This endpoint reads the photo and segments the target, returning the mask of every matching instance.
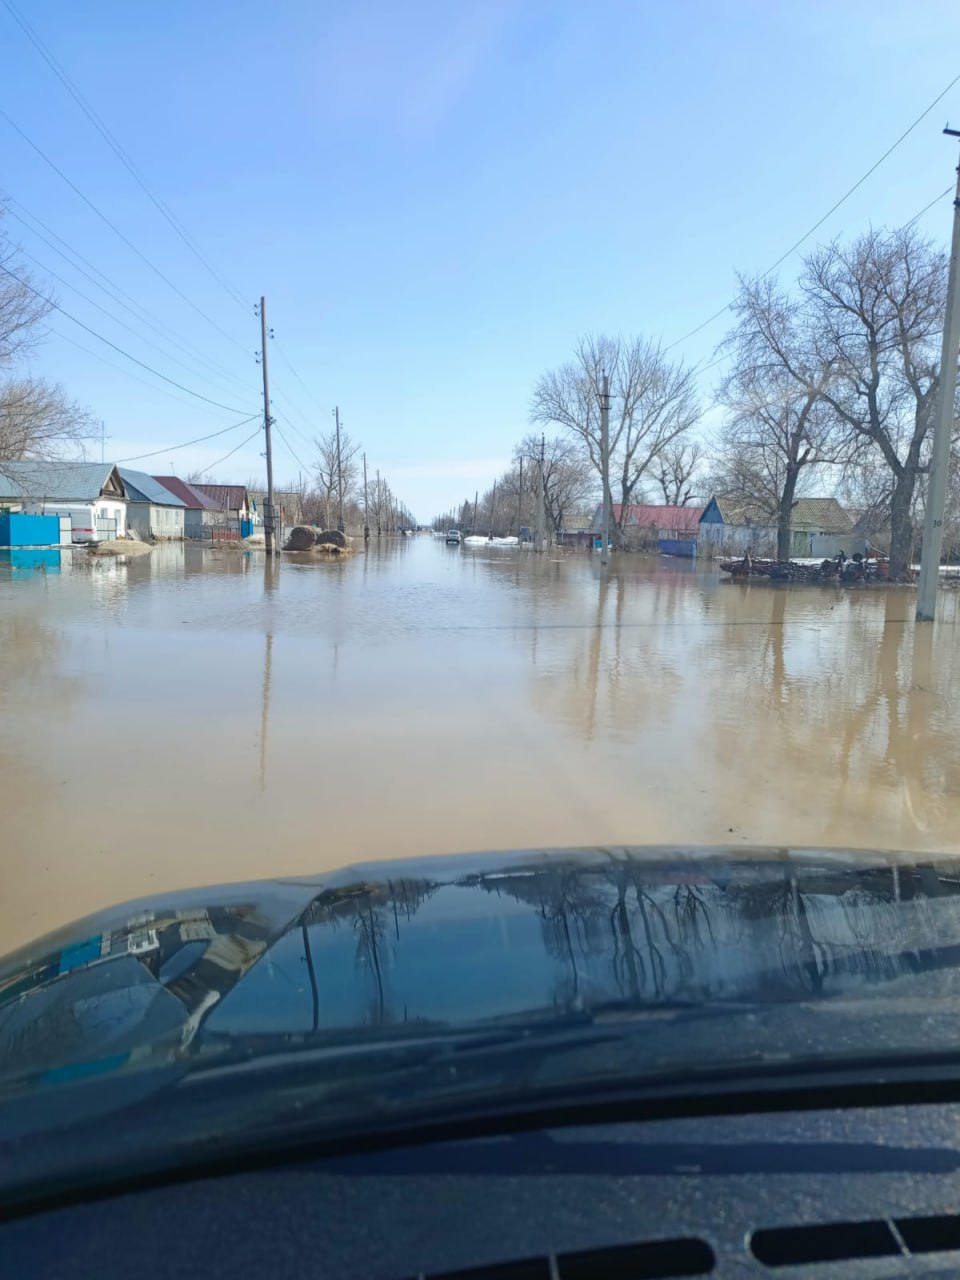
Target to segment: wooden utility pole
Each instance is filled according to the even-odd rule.
[[[545,437],[542,433],[539,457],[539,475],[538,498],[536,529],[536,540],[535,551],[542,552],[545,548],[546,533],[545,528],[545,494],[544,473],[545,451]]]
[[[522,514],[523,476],[523,458],[521,454],[519,461],[518,505],[518,516],[517,535],[519,540],[521,536]]]
[[[376,518],[377,534],[378,540],[382,535],[381,510],[382,505],[380,473],[378,468],[376,474],[376,489],[377,495]]]
[[[368,499],[367,464],[365,451],[363,454],[363,480],[364,502],[364,541],[368,543],[370,536],[369,522]]]
[[[609,421],[610,399],[608,374],[604,371],[602,377],[602,387],[600,399],[601,421],[601,470],[602,486],[601,531],[601,565],[607,565],[609,557],[610,514],[609,460]]]
[[[270,410],[267,345],[268,335],[265,297],[261,295],[260,304],[261,338],[262,347],[261,352],[264,410],[265,449],[267,482],[267,493],[264,517],[265,548],[268,557],[275,553],[274,492],[271,433],[272,421]]]
[[[491,504],[489,528],[489,537],[492,541],[494,534],[494,526],[496,503],[496,497],[497,485],[495,480],[493,486]]]
[[[960,288],[957,283],[960,270],[960,165],[958,165],[952,236],[937,404],[937,410],[926,505],[921,568],[916,615],[916,622],[933,622],[935,616],[943,533],[943,524],[953,428],[958,358],[960,347]],[[960,130],[945,128],[944,133],[960,139]]]
[[[476,534],[478,519],[478,490],[475,490],[475,496],[474,513],[473,520],[472,533]]]
[[[338,405],[335,409],[336,433],[337,472],[338,488],[338,530],[344,533],[343,506],[343,485],[340,424]]]

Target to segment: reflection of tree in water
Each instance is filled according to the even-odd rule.
[[[422,905],[440,886],[425,879],[402,878],[381,884],[359,885],[327,891],[315,898],[302,918],[308,962],[312,965],[308,935],[311,927],[351,928],[356,939],[355,962],[358,970],[369,976],[372,989],[369,1017],[370,1024],[380,1025],[394,1020],[387,1003],[386,974],[394,959],[390,944],[400,942],[400,918],[409,921]]]

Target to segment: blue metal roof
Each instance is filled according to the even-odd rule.
[[[153,504],[174,507],[186,507],[185,503],[166,487],[148,474],[119,466],[118,470],[130,501],[146,501]]]
[[[0,461],[0,498],[22,500],[92,501],[100,496],[114,469],[113,464],[69,461]]]

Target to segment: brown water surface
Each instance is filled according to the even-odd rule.
[[[93,909],[153,892],[227,880],[321,872],[355,861],[477,849],[607,843],[718,843],[954,850],[960,833],[960,707],[951,712],[952,691],[960,685],[957,594],[944,596],[941,622],[915,631],[911,590],[774,589],[722,582],[715,571],[674,561],[624,558],[602,579],[595,559],[456,548],[422,537],[385,543],[342,564],[268,566],[263,555],[171,544],[123,565],[69,555],[39,571],[0,560],[0,953]]]

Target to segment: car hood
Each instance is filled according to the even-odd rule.
[[[339,1042],[562,1016],[613,1007],[775,1005],[861,994],[891,998],[899,982],[927,974],[927,989],[942,992],[960,961],[960,870],[954,862],[913,862],[902,855],[835,850],[606,848],[532,851],[359,865],[322,878],[232,884],[153,897],[88,917],[0,960],[0,1090],[5,1094],[148,1065],[177,1064],[179,1069],[241,1047],[247,1056],[317,1037]]]

